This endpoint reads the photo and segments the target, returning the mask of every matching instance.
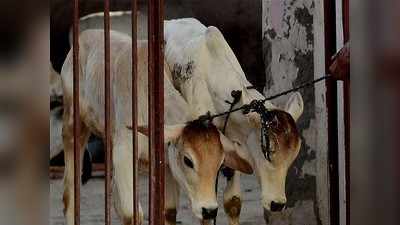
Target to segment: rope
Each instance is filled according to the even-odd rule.
[[[259,114],[261,119],[261,148],[267,161],[271,161],[271,156],[272,152],[270,148],[270,144],[269,137],[270,127],[272,119],[272,115],[264,105],[265,102],[296,91],[315,84],[331,77],[331,75],[326,75],[324,76],[309,82],[304,83],[296,87],[282,92],[265,98],[261,100],[255,100],[238,108],[234,109],[233,108],[240,100],[243,91],[238,90],[231,91],[231,96],[234,98],[232,102],[226,101],[225,102],[231,105],[230,106],[229,110],[222,113],[211,115],[209,111],[206,115],[200,116],[198,120],[208,120],[210,123],[215,118],[223,116],[227,115],[226,116],[222,132],[224,135],[229,118],[230,114],[237,111],[243,110],[243,114],[247,114],[251,112],[255,112]],[[218,195],[218,175],[216,181],[215,191]],[[256,86],[250,86],[246,89],[254,89]],[[222,168],[222,166],[218,172],[219,175]],[[213,222],[216,225],[216,217]]]
[[[281,96],[288,94],[292,92],[294,92],[304,88],[308,86],[314,85],[314,84],[329,78],[332,76],[330,75],[326,75],[319,78],[309,82],[304,83],[301,85],[294,88],[277,94],[269,97],[263,100],[264,102],[270,100],[274,99]]]
[[[301,85],[291,89],[282,92],[265,98],[261,100],[253,100],[250,104],[246,104],[240,107],[233,109],[220,113],[212,115],[209,113],[198,118],[201,119],[206,119],[211,121],[215,118],[230,114],[231,113],[236,112],[242,110],[244,114],[248,114],[255,106],[255,102],[260,102],[264,104],[265,102],[288,94],[299,90],[309,86],[314,85],[314,84],[329,78],[332,76],[330,75],[326,75],[324,76],[309,82],[307,82]]]
[[[242,91],[238,90],[233,90],[231,93],[232,98],[233,96],[233,101],[231,102],[227,101],[224,101],[230,105],[230,107],[229,111],[231,111],[235,105],[239,102],[242,94]],[[220,169],[218,170],[218,174],[216,180],[215,191],[217,195],[218,193],[218,189],[219,177],[220,171],[224,170],[226,167],[222,165]],[[222,131],[223,134],[225,134],[227,124],[229,119],[230,113],[228,113],[225,119],[224,125]],[[214,225],[216,225],[217,221],[217,218],[214,218]]]
[[[233,97],[233,101],[232,102],[226,101],[225,102],[229,104],[230,104],[230,108],[229,111],[232,111],[233,107],[239,102],[242,94],[242,91],[238,90],[235,90],[231,92],[231,96]],[[223,128],[222,133],[225,134],[226,127],[229,119],[230,113],[228,113],[225,120]]]

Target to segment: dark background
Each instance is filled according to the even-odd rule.
[[[170,19],[188,17],[195,17],[207,26],[212,25],[218,27],[224,35],[228,43],[236,55],[247,77],[252,84],[259,86],[264,86],[265,82],[265,77],[264,64],[262,56],[262,0],[165,0],[165,19]],[[68,33],[72,23],[72,7],[73,1],[67,0],[51,0],[51,31],[50,35],[51,55],[51,61],[56,71],[60,71],[65,58],[69,50]],[[80,17],[103,10],[103,0],[80,0]],[[130,0],[110,0],[111,11],[131,10]],[[147,1],[141,0],[137,0],[140,10],[146,11]]]

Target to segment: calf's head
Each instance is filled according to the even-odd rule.
[[[190,201],[194,215],[202,220],[207,220],[215,218],[218,208],[215,188],[218,172],[222,164],[239,171],[250,174],[253,172],[250,164],[244,159],[239,156],[241,150],[222,134],[217,129],[213,124],[197,120],[186,124],[170,126],[165,126],[164,137],[167,146],[169,166],[174,177],[180,186],[187,195]],[[139,131],[144,131],[142,127]]]
[[[261,145],[261,123],[260,116],[254,112],[249,115],[250,124],[255,128],[249,135],[247,141],[248,146],[255,148],[250,151],[253,156],[255,167],[255,171],[261,182],[262,196],[262,202],[263,206],[266,211],[282,211],[285,207],[286,201],[285,186],[287,171],[297,156],[301,146],[301,140],[299,132],[296,126],[296,121],[303,112],[303,102],[300,94],[296,93],[291,96],[285,107],[285,111],[276,109],[269,111],[272,117],[272,119],[268,134],[269,146],[267,146],[268,152],[262,150]]]

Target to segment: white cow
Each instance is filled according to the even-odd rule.
[[[252,173],[251,166],[236,153],[237,147],[224,136],[220,134],[214,125],[198,121],[186,122],[193,119],[188,112],[188,106],[179,93],[174,88],[170,82],[170,72],[165,63],[164,73],[165,117],[166,123],[171,125],[165,127],[165,141],[169,143],[166,152],[168,160],[168,165],[166,183],[166,216],[168,224],[175,224],[176,212],[178,201],[179,187],[186,193],[191,203],[193,213],[204,223],[215,217],[217,210],[217,203],[215,189],[215,182],[219,168],[223,164],[247,173]],[[131,122],[131,37],[115,32],[111,32],[111,124],[113,156],[113,192],[116,202],[115,208],[125,225],[131,224],[132,212],[132,133],[127,127]],[[82,33],[79,40],[80,48],[79,68],[80,76],[80,110],[79,115],[81,120],[80,143],[82,154],[90,132],[104,138],[104,46],[102,30],[89,30]],[[62,68],[62,75],[64,99],[63,140],[65,157],[64,198],[65,213],[68,225],[72,225],[74,221],[73,212],[74,203],[73,174],[73,81],[72,51],[70,51]],[[147,41],[139,41],[138,47],[138,124],[147,124]],[[148,141],[145,135],[139,133],[139,159],[148,161]],[[140,221],[144,220],[143,215],[140,211]]]
[[[165,51],[165,58],[172,72],[173,85],[179,90],[191,108],[191,112],[201,116],[211,110],[211,113],[219,113],[229,110],[230,105],[224,101],[232,101],[231,91],[238,90],[242,91],[242,96],[236,108],[249,103],[255,99],[262,99],[263,95],[255,90],[249,90],[245,87],[251,86],[234,54],[221,33],[215,26],[206,27],[197,20],[190,18],[166,21],[164,25],[166,46]],[[271,211],[279,211],[283,209],[286,203],[285,186],[286,177],[288,169],[298,154],[301,146],[301,140],[295,122],[303,112],[303,102],[300,94],[296,93],[289,99],[284,110],[280,110],[269,102],[264,103],[274,117],[272,131],[269,137],[272,151],[270,162],[261,149],[260,129],[261,125],[259,114],[253,113],[245,115],[239,111],[231,114],[227,127],[226,135],[238,145],[248,149],[249,158],[254,168],[262,190],[262,204],[266,212]],[[239,217],[241,205],[239,175],[237,172],[233,177],[229,177],[227,188],[224,194],[224,202],[225,210],[229,217],[230,225],[239,224]],[[223,126],[224,116],[216,119],[215,123],[220,130]]]

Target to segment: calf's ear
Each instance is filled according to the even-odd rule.
[[[224,135],[220,132],[220,140],[225,153],[224,165],[232,169],[248,174],[252,174],[253,170],[251,165],[248,160],[241,156],[242,155],[246,154],[242,148],[230,140]]]
[[[253,170],[249,162],[242,158],[235,152],[225,152],[225,156],[224,165],[232,169],[242,172],[246,174],[253,174]]]
[[[167,143],[175,140],[179,137],[180,137],[185,126],[185,124],[180,124],[176,125],[165,125],[164,130],[164,142]],[[147,126],[138,126],[138,132],[142,133],[144,135],[149,136],[149,130]],[[132,130],[132,128],[131,126],[127,126],[128,129]]]
[[[303,100],[301,94],[298,92],[294,92],[296,93],[292,94],[287,102],[285,107],[285,111],[289,113],[293,118],[296,122],[301,115],[302,115],[304,106]]]

